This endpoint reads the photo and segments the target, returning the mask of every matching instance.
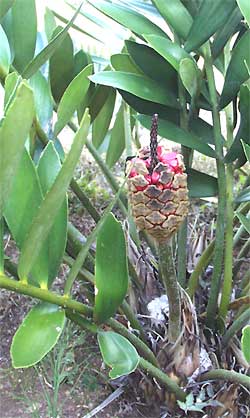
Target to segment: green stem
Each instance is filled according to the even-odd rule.
[[[180,334],[181,328],[181,306],[179,288],[177,279],[173,260],[172,247],[170,242],[166,242],[164,243],[159,243],[158,247],[159,251],[159,263],[162,280],[167,294],[169,306],[169,324],[168,329],[169,341],[173,343],[177,340]]]
[[[3,218],[0,217],[0,274],[3,274],[4,272],[4,243],[3,239],[4,231],[4,225]]]
[[[239,286],[241,290],[241,291],[240,295],[243,296],[249,293],[250,291],[250,270],[247,270],[241,281]]]
[[[86,146],[88,150],[91,154],[99,166],[105,176],[113,191],[116,192],[119,190],[119,186],[114,177],[112,173],[102,159],[98,152],[95,148],[90,141],[86,141]],[[123,193],[120,197],[118,202],[121,210],[125,217],[127,216],[127,201]],[[77,128],[75,124],[71,122],[69,122],[69,126],[75,133],[77,130]]]
[[[248,175],[242,188],[242,190],[243,190],[249,186],[250,186],[250,175]],[[240,202],[236,202],[235,205],[235,209],[236,211],[241,204]]]
[[[239,253],[237,258],[238,258],[235,264],[233,271],[233,275],[235,278],[237,274],[243,261],[244,261],[245,256],[249,253],[250,247],[250,239],[248,239],[243,246]]]
[[[215,241],[213,274],[211,280],[211,286],[207,309],[207,323],[209,327],[214,327],[215,323],[217,308],[217,304],[220,287],[221,277],[223,262],[224,234],[225,226],[224,227],[225,217],[226,189],[225,167],[223,161],[223,145],[221,139],[221,133],[220,118],[218,108],[217,96],[213,68],[213,63],[209,44],[207,43],[204,47],[204,54],[205,66],[212,107],[213,125],[216,156],[216,161],[218,180],[218,211],[216,228]]]
[[[250,308],[248,308],[236,319],[235,319],[233,323],[227,330],[223,336],[222,340],[222,344],[224,347],[227,346],[231,338],[240,330],[246,325],[247,325],[250,319]]]
[[[195,268],[190,277],[188,284],[187,292],[191,298],[193,297],[198,286],[199,280],[199,278],[203,270],[206,268],[210,261],[212,257],[214,249],[215,244],[214,240],[209,243],[209,244],[203,252],[199,259],[197,264]]]
[[[124,300],[121,305],[121,310],[129,322],[131,327],[139,332],[139,337],[140,335],[141,340],[147,343],[145,332],[139,321],[136,317],[129,304]]]
[[[77,257],[78,254],[86,243],[86,237],[83,236],[78,229],[74,227],[74,225],[69,222],[68,221],[67,230],[67,240],[68,238],[67,247],[67,251],[75,257]],[[94,258],[90,252],[89,252],[86,259],[86,263],[85,264],[87,269],[93,270],[94,266]]]
[[[68,276],[67,276],[64,289],[64,293],[65,295],[69,295],[71,291],[73,284],[83,265],[88,254],[90,248],[95,239],[98,232],[103,224],[103,219],[102,219],[98,222],[97,226],[94,231],[95,233],[90,234],[86,241],[86,242],[78,254],[77,257],[72,266]]]
[[[87,196],[78,184],[76,180],[73,178],[70,183],[70,187],[75,194],[83,205],[84,207],[90,215],[97,223],[100,218],[100,215],[96,209],[92,204],[90,200],[89,200]]]
[[[242,224],[237,230],[234,237],[234,246],[238,245],[240,241],[246,233],[245,227]],[[250,218],[249,216],[248,216],[247,217],[249,220]]]
[[[242,205],[237,211],[239,213],[244,214],[242,215],[247,215],[250,210],[250,201],[247,202],[239,204]]]
[[[139,123],[136,119],[135,124],[135,126],[133,138],[132,138],[134,141],[134,143],[137,149],[140,149],[141,147],[139,131]]]
[[[88,150],[92,155],[97,163],[101,169],[107,180],[115,193],[119,190],[119,186],[110,170],[108,168],[98,153],[95,148],[91,143],[92,142],[86,141],[86,146]],[[127,217],[127,203],[124,197],[121,195],[120,199],[118,200],[119,206],[124,216]]]
[[[79,270],[79,275],[85,280],[92,284],[94,284],[94,274],[90,272],[90,271],[83,267],[82,267],[80,271]],[[69,267],[72,267],[75,261],[76,260],[71,257],[72,256],[64,255],[63,260]]]
[[[187,242],[188,228],[187,217],[182,223],[178,231],[178,245],[177,264],[178,280],[181,286],[184,287],[186,286],[187,258]],[[184,130],[188,131],[189,117],[187,111],[186,97],[185,93],[185,89],[179,75],[178,78],[178,84],[179,100],[181,108],[180,115],[180,127]],[[190,148],[181,145],[181,150],[183,157],[186,170],[190,167],[192,156]],[[175,35],[176,41],[180,44],[179,38]]]
[[[232,164],[226,168],[227,180],[227,194],[226,217],[226,222],[227,222],[225,234],[225,246],[224,269],[224,279],[223,283],[221,301],[219,309],[219,315],[224,319],[226,317],[231,294],[232,287],[232,283],[233,253],[233,217],[234,213],[233,206],[233,169]]]
[[[190,297],[193,297],[196,290],[198,286],[199,278],[203,270],[206,268],[210,261],[212,257],[214,249],[215,241],[216,240],[212,240],[207,247],[203,252],[195,268],[190,277],[187,289],[189,289],[187,291]],[[240,227],[237,231],[233,239],[233,247],[237,246],[238,243],[241,238],[241,237],[245,230],[244,227]],[[244,206],[240,212],[246,214],[249,209],[248,204]],[[234,221],[237,221],[238,219],[236,215],[234,215]]]
[[[246,375],[236,372],[232,370],[216,369],[217,370],[212,370],[205,373],[200,376],[199,381],[202,381],[201,382],[209,380],[223,380],[234,383],[239,384],[249,389],[250,389],[250,377]]]
[[[177,263],[178,281],[183,288],[185,288],[186,284],[187,258],[187,234],[188,230],[187,217],[182,223],[178,231],[178,236],[177,240],[178,248]]]
[[[62,296],[48,290],[39,288],[22,282],[23,281],[17,281],[9,278],[3,275],[0,275],[0,288],[4,288],[8,290],[13,291],[17,293],[27,295],[37,299],[39,299],[47,302],[53,304],[66,308],[70,309],[84,315],[88,316],[92,316],[92,308],[84,304],[74,300],[66,296]]]
[[[234,175],[233,164],[227,164],[226,169],[226,219],[225,242],[224,271],[224,277],[222,291],[221,301],[219,309],[219,314],[224,320],[226,317],[230,300],[231,292],[232,288],[233,252],[233,229],[234,207],[233,189]],[[234,138],[233,137],[234,124],[233,115],[233,105],[231,102],[225,109],[226,120],[227,138],[227,143],[226,143],[228,150],[232,146]],[[230,43],[228,42],[225,48],[225,74],[229,64],[231,55],[230,52]]]
[[[6,271],[12,276],[18,280],[18,278],[17,265],[12,262],[9,258],[6,258],[4,263],[5,271]],[[4,275],[4,272],[3,273]]]
[[[70,320],[78,325],[82,328],[86,329],[90,332],[94,334],[96,334],[98,331],[98,326],[94,323],[80,315],[72,312],[71,310],[66,310],[66,315]]]
[[[233,270],[233,217],[234,213],[233,206],[233,168],[231,164],[226,168],[227,180],[227,197],[226,216],[226,220],[225,247],[224,270],[224,278],[222,290],[221,301],[219,311],[219,315],[224,319],[226,318],[228,307],[230,300],[232,288]]]
[[[129,105],[125,102],[124,101],[122,105],[123,107],[123,117],[124,123],[125,141],[126,155],[128,156],[132,156],[132,138],[131,131],[130,114],[130,110]]]
[[[140,357],[139,363],[139,367],[147,372],[153,377],[155,378],[166,387],[170,392],[174,393],[177,399],[184,402],[186,398],[186,395],[184,391],[166,374],[159,369],[155,367],[150,363],[144,359]]]

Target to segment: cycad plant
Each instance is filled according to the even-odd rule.
[[[96,335],[105,364],[111,367],[111,379],[132,373],[149,403],[155,398],[174,408],[179,407],[185,411],[203,411],[204,407],[221,408],[221,403],[194,402],[191,388],[209,380],[223,380],[250,389],[250,379],[247,372],[249,365],[249,270],[238,276],[241,264],[249,252],[249,203],[250,199],[249,164],[250,153],[249,122],[250,91],[249,86],[250,53],[249,4],[243,0],[212,1],[208,0],[157,0],[146,2],[139,0],[115,1],[101,0],[89,1],[80,6],[70,20],[47,8],[45,16],[45,33],[37,33],[36,0],[3,1],[0,6],[0,72],[3,100],[2,117],[0,127],[0,287],[29,296],[40,301],[30,310],[12,340],[11,355],[14,367],[29,367],[40,361],[56,344],[68,319]],[[213,197],[217,203],[215,235],[196,261],[191,275],[187,276],[188,221],[192,200]],[[73,176],[80,154],[89,151],[113,191],[110,203],[101,215]],[[76,52],[68,30],[72,27],[95,43],[104,41],[92,31],[86,31],[75,19],[83,16],[98,25],[104,33],[116,21],[115,33],[127,38],[120,53],[104,59],[81,49]],[[97,224],[90,236],[84,237],[68,220],[67,195],[68,187],[73,191]],[[215,160],[217,172],[216,176],[194,169],[194,151]],[[62,294],[53,291],[53,284],[62,261],[70,266]],[[71,296],[74,281],[83,279],[91,284],[86,289],[86,304]],[[5,255],[5,241],[10,234],[20,252],[17,265]],[[58,136],[68,128],[75,133],[70,151],[65,155]],[[114,167],[124,153],[128,158],[124,179],[116,178]],[[146,144],[140,145],[139,124],[151,131]],[[204,274],[209,264],[212,275],[204,286]],[[217,92],[216,77],[224,81],[221,93]],[[118,209],[125,222],[118,222],[114,215]],[[204,111],[212,117],[212,125],[203,119]],[[239,249],[238,258],[234,264],[233,249]],[[233,396],[227,408],[236,409]],[[67,26],[57,26],[55,16]],[[222,115],[225,119],[226,131],[222,130]],[[170,141],[179,144],[179,149],[169,145]]]

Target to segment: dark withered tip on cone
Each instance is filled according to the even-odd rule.
[[[140,231],[144,230],[159,242],[164,242],[171,238],[183,221],[188,212],[188,200],[187,177],[181,154],[170,149],[165,144],[157,145],[158,116],[156,113],[152,118],[152,123],[150,135],[150,146],[142,147],[138,152],[138,156],[131,159],[128,163],[127,171],[129,174],[128,179],[129,199],[134,219],[137,226]]]
[[[150,134],[150,147],[151,163],[149,171],[151,175],[158,162],[157,149],[158,144],[157,140],[158,130],[158,114],[154,114],[152,118],[152,122]]]

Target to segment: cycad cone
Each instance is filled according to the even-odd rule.
[[[152,171],[150,170],[151,164],[150,150],[148,146],[139,150],[138,156],[130,160],[127,165],[129,197],[132,213],[139,231],[144,230],[159,242],[167,241],[176,231],[188,213],[188,199],[187,176],[184,172],[184,166],[181,154],[173,152],[162,146],[157,146],[157,156],[158,162]]]

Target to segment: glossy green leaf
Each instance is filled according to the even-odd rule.
[[[36,112],[40,123],[42,127],[46,130],[48,129],[48,124],[50,123],[53,113],[53,102],[48,82],[39,70],[35,75],[30,78],[29,83],[33,89],[35,101]]]
[[[179,124],[180,116],[180,112],[176,109],[171,108],[152,101],[144,100],[136,96],[124,91],[120,90],[119,91],[125,102],[129,104],[135,111],[141,114],[144,114],[152,116],[156,112],[160,118],[168,120],[177,124]]]
[[[175,97],[170,95],[166,95],[166,93],[158,83],[150,79],[138,74],[129,73],[117,71],[105,71],[97,73],[90,77],[91,81],[101,84],[124,90],[137,96],[141,98],[149,101],[153,101],[158,103],[167,105],[175,108],[179,108],[179,105]]]
[[[11,61],[11,56],[9,44],[8,39],[1,25],[0,26],[0,46],[1,44],[0,51],[0,76],[2,79],[5,78],[9,71],[9,69]]]
[[[202,119],[200,118],[196,118],[196,119],[192,121],[192,123],[190,127],[190,131],[195,133],[198,136],[205,142],[209,144],[214,144],[214,135],[213,126],[208,123]],[[221,136],[221,140],[224,144],[225,143],[225,139]]]
[[[93,103],[92,100],[96,91],[96,88],[92,82],[91,82],[89,86],[88,90],[84,98],[80,103],[77,109],[77,119],[79,124],[86,109],[87,108],[89,108],[89,112],[91,117],[91,121],[93,121],[95,116],[97,115],[93,114],[101,108],[100,102],[96,103]],[[104,86],[99,86],[102,87]]]
[[[108,131],[114,110],[116,96],[116,92],[114,89],[110,89],[107,99],[102,108],[95,119],[93,123],[92,130],[92,137],[93,143],[96,148],[99,148],[103,141]]]
[[[240,203],[245,202],[249,202],[250,200],[250,186],[247,187],[241,191],[235,200],[236,202]]]
[[[92,74],[93,69],[93,65],[91,63],[81,71],[71,82],[66,89],[60,101],[57,112],[57,121],[55,125],[54,132],[54,136],[57,136],[60,132],[70,120],[76,110],[85,96],[87,92],[90,82],[88,78],[89,75]]]
[[[15,0],[1,0],[0,3],[0,20],[1,20],[12,6]]]
[[[243,15],[247,22],[249,27],[250,27],[250,5],[248,0],[236,0],[239,7]]]
[[[12,15],[11,10],[9,10],[6,15],[2,18],[1,25],[6,35],[7,36],[11,54],[11,62],[13,62],[14,58],[14,45],[13,34]],[[1,1],[0,3],[1,5]]]
[[[212,46],[212,54],[214,58],[218,57],[220,55],[229,39],[237,30],[242,18],[242,15],[239,9],[239,8],[236,7],[231,14],[229,18],[225,24],[216,32]]]
[[[46,241],[48,248],[48,264],[49,268],[48,287],[50,286],[57,274],[65,251],[67,234],[67,197],[65,196],[63,203],[56,216],[51,230]],[[44,198],[52,185],[61,169],[61,163],[57,152],[52,142],[50,141],[44,150],[39,160],[37,170]]]
[[[127,49],[133,60],[145,75],[149,77],[163,85],[167,90],[168,95],[170,91],[176,97],[178,89],[177,78],[177,74],[174,68],[159,54],[155,50],[151,48],[146,45],[137,43],[132,41],[126,41],[126,45]]]
[[[242,144],[246,157],[248,161],[249,163],[250,161],[250,146],[242,141],[241,140]]]
[[[180,61],[179,68],[179,72],[181,80],[184,86],[189,93],[191,97],[195,95],[197,91],[199,84],[199,80],[200,76],[199,71],[197,66],[192,59],[186,58],[185,58]]]
[[[178,71],[179,71],[179,65],[181,61],[182,60],[186,58],[191,59],[192,59],[190,55],[182,48],[177,44],[171,41],[160,36],[152,35],[145,35],[145,38],[151,47],[156,51],[163,57]]]
[[[248,363],[250,364],[250,325],[246,325],[242,330],[242,335],[241,340],[242,350],[245,358]]]
[[[94,11],[92,11],[92,8],[88,8],[86,7],[81,10],[80,14],[95,24],[100,28],[104,30],[109,32],[111,29],[111,20],[106,18],[106,16],[102,14],[98,14]],[[117,39],[123,40],[124,38],[125,28],[123,31],[123,29],[119,24],[114,21],[113,20],[112,28],[112,32]],[[75,6],[71,4],[70,3],[70,7],[75,8]],[[98,41],[104,41],[102,40],[98,39],[100,40]]]
[[[250,30],[248,30],[240,39],[234,48],[232,52],[231,60],[227,69],[224,85],[220,100],[220,108],[224,108],[237,94],[240,89],[241,84],[243,84],[249,77],[248,68],[250,68],[250,56],[249,52],[250,36]]]
[[[95,273],[95,285],[96,291],[94,313],[94,320],[98,323],[102,323],[112,316],[113,316],[124,299],[126,295],[128,286],[128,272],[126,248],[125,238],[122,228],[121,223],[116,220],[111,212],[107,217],[97,237],[96,250]]]
[[[139,356],[136,350],[132,344],[128,340],[122,336],[116,333],[111,331],[105,332],[99,332],[97,337],[100,349],[103,359],[106,364],[112,368],[109,374],[110,378],[114,379],[127,374],[131,373],[136,370],[139,362]]]
[[[48,42],[52,39],[53,33],[56,27],[57,26],[55,17],[52,11],[47,7],[45,9],[44,19],[44,23],[45,31]]]
[[[51,87],[52,94],[56,102],[59,102],[70,83],[73,78],[74,70],[73,42],[68,32],[65,37],[50,59],[49,66],[50,83]],[[62,27],[58,27],[54,30],[52,38],[55,38],[57,34],[61,31]]]
[[[82,50],[79,50],[74,56],[74,78],[86,67],[90,64],[92,64],[92,59],[90,55]]]
[[[25,318],[15,334],[12,341],[11,348],[11,352],[12,364],[14,368],[26,368],[37,364],[56,344],[64,328],[66,320],[65,311],[56,305],[54,305],[43,302],[32,308]]]
[[[236,214],[239,219],[241,223],[249,234],[250,234],[250,218],[240,213],[236,213]]]
[[[125,71],[130,73],[141,74],[142,74],[142,72],[132,59],[129,54],[121,53],[117,54],[115,54],[111,56],[111,64],[113,68],[117,71]]]
[[[81,33],[103,44],[105,43],[101,36],[96,36],[94,35],[95,31],[92,30],[94,29],[87,31],[85,30],[81,27],[73,23],[72,28]],[[65,23],[67,23],[67,19],[65,17],[53,10],[53,12],[56,18]],[[76,7],[73,7],[73,9],[76,9]],[[69,4],[71,7],[73,6]],[[82,12],[79,14],[83,14]],[[97,25],[97,22],[93,22],[96,23]]]
[[[158,18],[159,24],[160,25],[162,25],[164,21],[161,17],[160,13],[158,11],[153,4],[149,4],[152,2],[146,2],[143,0],[128,0],[130,1],[124,0],[119,0],[119,4],[120,3],[124,4],[127,8],[128,5],[133,9],[141,13],[142,14],[147,13],[147,15],[150,19],[154,20],[154,18]]]
[[[129,29],[138,36],[142,38],[144,34],[154,34],[163,36],[167,37],[167,34],[143,15],[129,7],[124,6],[117,4],[113,4],[105,1],[99,0],[88,0],[93,6],[122,25]]]
[[[12,188],[5,205],[4,215],[10,231],[19,249],[22,249],[27,235],[33,220],[41,204],[43,198],[40,184],[34,164],[25,148],[14,179]],[[28,278],[28,282],[39,287],[47,288],[48,276],[48,252],[47,243],[45,243],[40,251],[32,270]]]
[[[217,196],[218,194],[218,185],[217,178],[214,177],[199,171],[193,169],[189,169],[187,170],[188,176],[188,186],[189,194],[190,198],[201,198]]]
[[[111,132],[110,140],[108,150],[106,156],[106,163],[110,169],[111,168],[112,168],[117,161],[118,161],[122,154],[124,150],[125,146],[125,141],[124,118],[124,112],[122,104],[116,116],[115,122]]]
[[[23,72],[23,77],[27,79],[28,79],[37,72],[38,69],[54,54],[57,49],[61,44],[67,35],[67,32],[72,25],[75,19],[78,14],[81,7],[81,4],[80,6],[75,13],[72,18],[66,26],[54,37],[44,49],[40,52],[36,56],[26,67]]]
[[[186,146],[187,147],[195,150],[201,153],[210,157],[215,157],[215,153],[213,149],[208,145],[202,141],[199,137],[192,133],[185,131],[171,122],[159,118],[159,127],[158,131],[160,136],[167,139]],[[151,124],[151,119],[149,116],[139,115],[138,119],[143,126],[150,130]]]
[[[10,106],[0,127],[0,219],[2,214],[5,199],[7,198],[10,192],[13,180],[21,160],[23,149],[31,127],[35,111],[34,106],[34,100],[32,91],[26,82],[22,82],[20,86],[18,87],[15,98]]]
[[[247,161],[246,160],[241,140],[243,139],[245,143],[250,144],[250,139],[249,135],[250,129],[250,121],[249,117],[250,111],[250,89],[247,84],[243,84],[240,88],[240,99],[239,103],[240,119],[240,124],[236,135],[234,141],[224,159],[225,162],[228,163],[235,161],[237,158],[243,161]]]
[[[91,118],[91,122],[93,122],[101,110],[108,97],[110,93],[110,87],[108,86],[98,85],[95,89],[91,98],[90,99],[88,107],[89,107],[89,111]]]
[[[180,37],[186,39],[193,22],[192,17],[186,8],[180,0],[173,0],[169,1],[163,0],[153,0],[153,2],[159,11],[171,28],[173,28]]]
[[[189,52],[195,50],[205,43],[216,31],[226,23],[233,11],[235,7],[235,0],[227,0],[225,3],[225,0],[207,0],[203,1],[196,16],[195,17],[186,41],[185,45],[185,49]]]
[[[84,144],[87,138],[89,127],[89,115],[86,110],[79,128],[75,136],[73,144],[54,183],[46,195],[33,221],[29,232],[24,243],[19,261],[18,269],[19,277],[22,279],[26,279],[33,266],[41,248],[50,231],[55,219],[62,204],[75,168],[82,150]]]
[[[14,47],[15,54],[14,61],[14,67],[21,73],[22,73],[27,64],[31,61],[34,56],[36,44],[37,30],[37,26],[36,7],[35,0],[19,0],[15,1],[12,7],[12,24]]]
[[[13,73],[9,73],[5,79],[4,90],[4,103],[5,113],[6,113],[9,106],[12,102],[15,96],[16,91],[22,80],[21,76],[20,76],[15,72],[11,72]]]
[[[96,36],[94,36],[93,31],[89,32],[87,36],[91,36],[94,39],[104,44],[105,43],[105,39],[104,39],[107,32],[110,34],[111,30],[113,35],[117,40],[123,40],[126,33],[126,29],[124,28],[119,24],[113,20],[113,22],[109,19],[103,14],[96,13],[92,8],[88,8],[86,7],[81,10],[80,14],[96,25],[101,29],[103,30],[102,35]],[[69,4],[74,10],[75,6],[71,4]]]

